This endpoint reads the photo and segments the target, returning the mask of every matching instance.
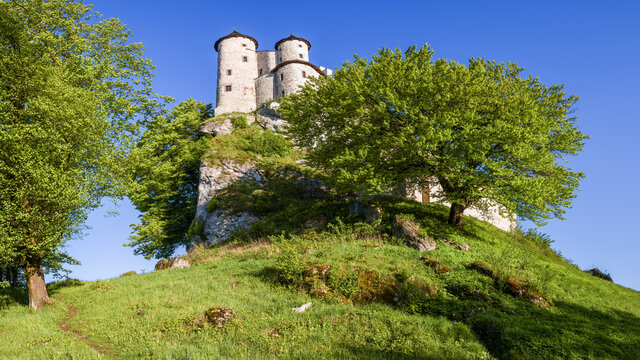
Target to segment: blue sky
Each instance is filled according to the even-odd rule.
[[[276,41],[292,33],[311,41],[310,61],[333,69],[354,55],[367,56],[384,47],[404,49],[412,45],[430,44],[438,57],[464,62],[471,57],[483,57],[501,62],[516,62],[547,85],[564,83],[568,93],[581,96],[575,108],[579,128],[591,137],[580,155],[568,160],[572,168],[587,173],[581,189],[564,221],[551,221],[543,230],[555,240],[553,246],[582,268],[598,267],[609,272],[617,283],[640,290],[640,238],[636,222],[640,222],[640,194],[636,185],[640,177],[639,104],[640,71],[638,65],[640,54],[640,2],[568,1],[539,1],[517,4],[513,1],[359,1],[289,2],[238,1],[234,2],[194,1],[99,0],[92,2],[97,10],[106,16],[120,18],[134,33],[133,39],[146,44],[146,54],[156,66],[155,90],[159,93],[183,100],[189,97],[208,103],[215,103],[216,59],[213,42],[234,29],[258,39],[260,49],[272,49]],[[155,261],[146,261],[122,245],[129,235],[129,224],[137,220],[137,214],[128,202],[123,202],[116,217],[104,217],[104,207],[91,214],[83,240],[69,242],[68,252],[83,262],[83,266],[73,267],[72,277],[89,280],[113,277],[130,270],[151,271]]]

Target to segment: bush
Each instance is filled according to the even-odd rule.
[[[264,131],[257,131],[250,134],[245,145],[243,150],[255,153],[264,157],[284,157],[290,155],[292,152],[292,143],[287,139],[270,130],[266,130]]]
[[[329,272],[327,278],[327,285],[336,292],[348,299],[352,298],[360,292],[359,281],[359,275],[356,269],[341,267],[339,268],[332,268]]]
[[[294,286],[302,283],[303,273],[305,265],[301,260],[295,246],[285,239],[283,235],[276,237],[272,237],[272,241],[277,242],[280,251],[275,258],[275,268],[279,282],[285,285]]]
[[[535,228],[530,228],[524,231],[521,229],[517,229],[517,232],[521,234],[525,240],[533,244],[542,249],[548,249],[554,241],[550,237],[550,235],[542,232]]]
[[[204,224],[194,219],[191,223],[188,229],[186,236],[189,238],[193,238],[196,236],[204,237]]]
[[[215,211],[220,208],[220,203],[219,199],[215,198],[211,198],[207,206],[207,211],[211,213]]]
[[[238,116],[232,116],[230,119],[234,129],[243,129],[248,127],[248,123],[246,117],[241,115],[236,115]]]

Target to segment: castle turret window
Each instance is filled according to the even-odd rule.
[[[232,70],[228,69],[230,70],[227,70],[227,75],[232,75]]]
[[[302,71],[302,77],[305,78],[306,78],[306,72],[304,71]]]
[[[284,78],[283,74],[281,74],[281,80],[285,79]]]
[[[285,95],[285,91],[283,89],[282,91],[282,95],[284,96]]]
[[[232,87],[231,85],[227,85],[226,87],[225,85],[225,91],[228,92],[232,91]]]
[[[263,69],[259,69],[259,75],[262,75],[263,73]]]
[[[243,56],[242,61],[244,62],[248,62],[248,58],[245,56]]]
[[[303,59],[301,58],[303,58],[303,54],[299,54],[299,58]]]

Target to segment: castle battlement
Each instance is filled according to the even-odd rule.
[[[251,37],[235,31],[215,41],[214,48],[218,52],[217,85],[215,115],[236,112],[250,112],[256,109],[263,103],[297,91],[310,77],[331,75],[332,71],[324,67],[316,66],[309,61],[309,51],[312,45],[306,40],[292,35],[275,43],[275,50],[258,50],[258,41]]]

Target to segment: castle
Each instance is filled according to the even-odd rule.
[[[256,39],[235,31],[217,40],[213,46],[218,53],[217,84],[216,116],[231,113],[249,113],[259,108],[263,103],[297,91],[310,77],[332,75],[332,70],[310,63],[308,54],[311,46],[307,40],[291,35],[276,42],[274,50],[257,51],[258,43]],[[206,207],[212,191],[204,185],[208,184],[216,187],[217,180],[208,179],[218,177],[218,173],[208,175],[204,173],[207,168],[201,169],[200,194],[198,202],[199,209],[196,218],[207,224],[227,223],[231,226],[211,226],[209,233],[220,233],[222,228],[233,228],[245,226],[256,219],[249,221],[243,217],[234,220],[214,221],[206,221],[207,214]],[[481,209],[472,206],[465,210],[464,214],[490,223],[506,231],[512,231],[517,224],[515,216],[504,215],[502,205],[489,202]],[[450,206],[442,197],[442,188],[435,180],[432,185],[425,188],[420,188],[409,186],[399,186],[396,192],[400,195],[423,203],[432,202]],[[237,171],[237,177],[246,177],[249,170],[242,168]],[[253,173],[251,177],[260,177]]]
[[[276,42],[274,50],[258,50],[258,40],[235,31],[217,40],[213,46],[218,53],[217,86],[215,115],[237,112],[246,113],[256,110],[263,103],[294,92],[312,76],[324,76],[333,74],[331,70],[321,66],[317,66],[309,62],[309,51],[311,46],[308,40],[291,35]]]

